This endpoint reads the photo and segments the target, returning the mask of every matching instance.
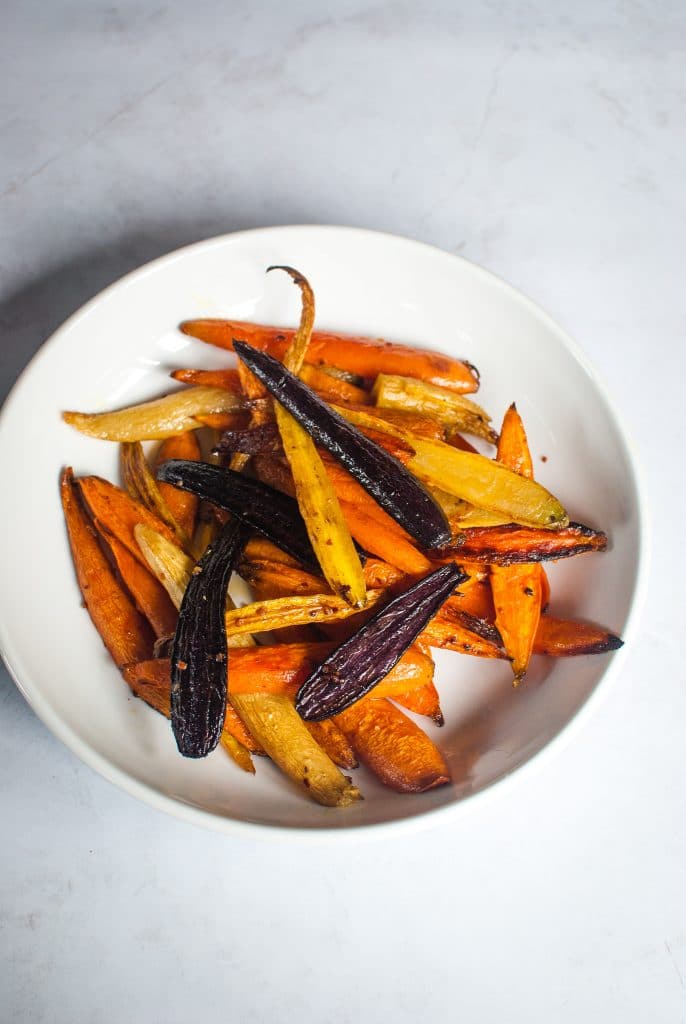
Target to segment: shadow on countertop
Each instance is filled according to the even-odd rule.
[[[0,405],[4,401],[19,375],[47,338],[73,313],[95,295],[127,273],[156,258],[191,243],[229,232],[278,224],[307,223],[309,219],[296,212],[294,216],[262,220],[258,218],[192,219],[183,222],[171,220],[155,227],[133,231],[98,247],[86,249],[67,261],[29,280],[12,294],[0,302],[0,334],[3,340],[0,349]]]

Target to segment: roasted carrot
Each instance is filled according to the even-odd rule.
[[[579,655],[603,653],[620,648],[623,644],[621,638],[596,623],[561,619],[545,614],[541,616],[534,643],[534,652],[554,657],[566,657]]]
[[[467,528],[457,534],[449,545],[436,552],[436,557],[442,560],[451,557],[485,563],[508,566],[519,564],[561,559],[592,551],[604,551],[607,546],[607,535],[577,522],[557,529],[521,526],[513,522],[496,526]]]
[[[124,677],[133,693],[167,718],[171,716],[171,690],[170,663],[168,659],[153,659],[128,665],[123,670]],[[250,734],[234,709],[227,705],[224,727],[224,732],[232,736],[251,752],[262,753],[261,749]]]
[[[171,485],[159,482],[159,489],[176,521],[187,536],[192,537],[195,529],[199,500],[194,494],[179,489]],[[157,452],[156,465],[171,459],[182,459],[194,461],[200,461],[201,454],[196,431],[188,431],[164,440]]]
[[[221,388],[238,395],[243,395],[243,389],[237,368],[225,368],[212,370],[204,369],[180,368],[171,372],[171,377],[179,382],[195,386]],[[185,456],[171,456],[175,457],[187,457]]]
[[[338,767],[350,770],[358,767],[358,761],[352,746],[343,732],[332,720],[326,720],[319,722],[305,722],[306,727],[315,740]]]
[[[496,625],[502,638],[505,649],[511,661],[515,686],[519,683],[527,671],[540,619],[543,597],[543,569],[539,563],[525,563],[516,565],[491,565],[491,584],[496,616]],[[533,464],[524,425],[514,403],[505,412],[497,449],[497,459],[508,468],[528,478],[533,478]],[[570,527],[565,527],[564,532],[570,531]]]
[[[438,726],[444,725],[444,718],[441,709],[439,695],[434,683],[426,683],[423,687],[401,694],[395,694],[393,700],[404,708],[418,715],[431,718]]]
[[[229,653],[229,694],[264,693],[280,694],[292,697],[316,665],[322,662],[335,645],[330,642],[300,644],[282,644],[259,647],[232,648]],[[433,661],[413,644],[403,656],[396,666],[372,692],[375,697],[392,697],[423,686],[433,680]],[[142,659],[136,664],[131,665],[126,676],[128,683],[139,677],[151,685],[170,687],[170,660],[164,659]]]
[[[299,375],[321,396],[330,402],[347,402],[367,405],[371,404],[371,396],[367,391],[329,373],[321,368],[305,362]],[[181,369],[175,371],[170,375],[176,380],[193,385],[224,388],[237,394],[244,394],[238,370],[234,369],[208,370]]]
[[[424,732],[398,708],[388,701],[367,698],[359,701],[335,717],[336,722],[347,736],[360,760],[385,784],[399,793],[420,793],[450,782],[449,769],[440,751]]]
[[[461,393],[475,392],[478,388],[479,376],[475,368],[466,361],[456,360],[436,352],[372,338],[348,336],[320,331],[314,331],[308,352],[308,361],[314,364],[328,364],[364,377],[375,377],[381,372],[417,377]],[[294,333],[293,329],[264,326],[240,321],[201,319],[183,322],[180,329],[186,334],[219,347],[232,350],[234,340],[244,341],[278,358],[282,357]]]
[[[85,503],[99,530],[113,535],[147,568],[147,564],[134,535],[134,527],[141,523],[160,533],[167,539],[177,545],[177,539],[173,531],[155,515],[133,499],[119,487],[97,476],[85,476],[76,481]]]
[[[90,522],[76,492],[73,471],[69,468],[62,473],[60,492],[63,510],[78,582],[88,612],[107,649],[118,667],[151,657],[154,637],[146,618],[140,613],[116,576],[100,546],[96,531]]]
[[[110,551],[122,580],[140,611],[144,614],[158,638],[173,635],[178,618],[178,613],[164,588],[148,569],[144,567],[116,537],[103,531],[101,538]]]

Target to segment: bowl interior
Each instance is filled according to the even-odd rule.
[[[170,390],[169,371],[179,366],[226,366],[227,354],[182,336],[175,326],[192,316],[223,316],[286,324],[297,323],[299,295],[285,275],[263,273],[269,264],[290,263],[308,275],[317,295],[317,325],[409,341],[468,358],[482,372],[479,399],[498,422],[508,404],[515,399],[527,427],[538,479],[561,498],[573,518],[608,531],[611,550],[549,566],[553,613],[596,620],[621,633],[627,623],[639,571],[640,515],[636,482],[625,440],[600,386],[550,319],[510,287],[465,261],[410,241],[360,231],[329,228],[278,228],[223,237],[174,253],[118,282],[71,319],[38,354],[7,402],[0,425],[0,461],[6,482],[3,575],[0,587],[0,637],[6,661],[26,696],[47,724],[85,760],[123,787],[164,808],[228,829],[237,821],[309,829],[344,828],[406,819],[452,804],[485,789],[535,756],[577,715],[617,654],[562,660],[535,658],[525,687],[512,690],[509,666],[445,652],[437,656],[437,678],[447,725],[440,729],[422,724],[446,753],[454,775],[452,785],[422,796],[399,796],[382,787],[363,769],[359,774],[365,802],[337,813],[308,803],[268,762],[258,759],[256,778],[243,775],[220,750],[199,763],[178,756],[168,723],[129,695],[80,603],[58,502],[58,473],[63,464],[118,480],[116,446],[83,437],[60,421],[61,409],[98,410],[126,405]]]

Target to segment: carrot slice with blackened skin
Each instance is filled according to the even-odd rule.
[[[454,359],[433,351],[366,337],[355,337],[320,331],[314,331],[308,352],[310,362],[331,365],[363,377],[375,377],[381,372],[413,376],[462,393],[475,392],[479,385],[479,377],[477,369],[466,361]],[[180,328],[184,333],[219,347],[232,350],[236,340],[247,342],[251,345],[281,359],[294,333],[293,329],[273,327],[239,321],[207,319],[182,322]]]
[[[588,552],[606,550],[608,537],[602,532],[578,523],[571,523],[567,526],[556,529],[536,528],[509,523],[497,526],[468,528],[460,532],[452,543],[431,554],[439,559],[451,557],[504,566],[560,559]]]
[[[64,470],[61,481],[61,497],[76,574],[84,601],[93,622],[111,656],[118,667],[150,657],[155,640],[147,621],[137,608],[117,578],[100,546],[96,531],[88,519],[75,490],[73,472],[69,468]]]
[[[199,500],[196,495],[165,483],[159,482],[159,489],[176,521],[187,536],[192,537],[195,530]],[[164,440],[157,453],[156,466],[169,459],[181,459],[191,461],[199,461],[201,457],[199,442],[195,431],[188,431]]]
[[[562,619],[545,614],[541,616],[534,643],[534,652],[554,657],[564,657],[604,653],[615,650],[624,645],[622,639],[605,628],[595,623]]]
[[[415,723],[388,701],[365,699],[351,706],[337,716],[335,720],[349,739],[359,759],[387,786],[400,793],[421,793],[450,782],[450,770],[439,749]]]

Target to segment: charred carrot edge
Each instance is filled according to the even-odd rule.
[[[176,521],[187,536],[193,537],[196,524],[199,501],[197,496],[179,489],[171,485],[159,482],[159,489]],[[157,452],[155,463],[159,466],[162,462],[172,459],[181,459],[193,461],[199,461],[201,457],[200,446],[195,431],[188,431],[164,440]]]
[[[597,623],[561,619],[545,614],[541,616],[534,643],[534,653],[555,657],[566,657],[580,655],[604,653],[618,649],[623,645],[622,639]]]
[[[512,665],[515,686],[519,683],[527,671],[540,619],[543,597],[543,570],[539,562],[517,565],[505,566],[491,565],[491,585],[496,615],[496,623]],[[528,478],[533,479],[533,464],[524,425],[514,403],[505,412],[498,442],[497,457],[502,464]]]
[[[60,489],[62,504],[78,583],[88,612],[107,649],[118,667],[150,657],[154,641],[154,636],[146,619],[137,609],[117,578],[100,546],[96,531],[90,522],[76,492],[73,471],[68,467],[62,474]]]
[[[398,708],[389,702],[367,698],[356,703],[337,716],[335,720],[347,736],[361,762],[371,770],[383,783],[399,793],[421,793],[450,782],[450,771],[441,752],[423,731]]]
[[[76,481],[85,504],[99,529],[115,536],[147,570],[147,565],[134,536],[134,529],[137,524],[141,523],[160,533],[167,539],[177,544],[177,539],[173,531],[154,514],[134,500],[123,490],[108,481],[96,476],[85,476]]]
[[[311,722],[305,723],[306,727],[315,740],[337,766],[349,770],[356,768],[359,763],[352,746],[343,732],[331,719],[319,722]]]
[[[404,708],[418,715],[431,718],[436,725],[444,726],[444,719],[440,704],[440,698],[434,683],[431,682],[420,688],[401,694],[396,694],[393,700]]]
[[[604,533],[578,523],[571,523],[567,526],[556,529],[529,527],[511,523],[498,526],[469,528],[457,534],[451,545],[442,548],[434,554],[441,559],[451,556],[480,562],[507,566],[511,565],[561,559],[592,551],[604,551],[607,546],[607,537]]]
[[[123,676],[134,694],[169,719],[171,715],[171,700],[170,663],[169,659],[142,660],[124,667]],[[251,752],[262,753],[261,749],[250,734],[234,709],[228,704],[224,721],[224,732],[232,736]]]
[[[475,392],[479,385],[478,370],[466,361],[452,359],[440,353],[401,344],[363,337],[354,337],[320,331],[314,331],[308,353],[310,362],[314,364],[328,364],[364,377],[374,377],[381,372],[417,377],[461,393]],[[294,334],[293,329],[273,327],[230,320],[199,319],[181,323],[180,328],[183,333],[222,348],[232,350],[234,340],[244,341],[280,359]]]
[[[149,570],[145,569],[141,564],[117,538],[103,531],[100,538],[110,551],[121,578],[138,608],[148,621],[157,638],[173,635],[176,626],[178,613],[164,588]]]

